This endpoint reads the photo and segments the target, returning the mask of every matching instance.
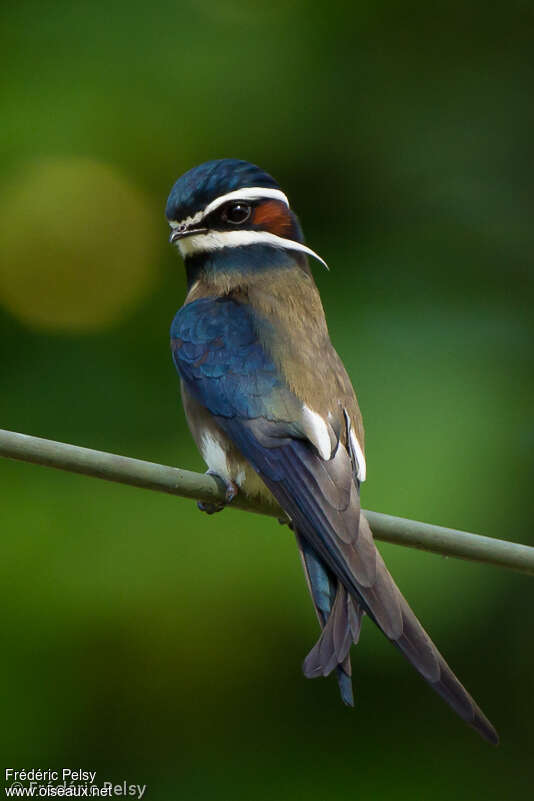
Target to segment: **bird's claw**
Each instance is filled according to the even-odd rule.
[[[239,492],[239,488],[235,482],[231,480],[226,480],[217,474],[209,470],[208,470],[206,474],[216,478],[218,481],[222,482],[225,488],[225,498],[224,502],[210,502],[198,501],[197,504],[198,509],[203,512],[210,515],[221,511],[235,499]]]
[[[224,504],[217,504],[212,502],[208,502],[198,501],[197,506],[200,511],[204,512],[209,515],[222,511],[224,508]]]
[[[230,481],[226,484],[225,499],[225,505],[231,504],[238,494],[239,490],[237,485],[234,481]]]

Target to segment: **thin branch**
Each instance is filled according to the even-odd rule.
[[[0,429],[0,456],[52,467],[137,487],[204,501],[223,501],[224,490],[216,478],[181,469],[17,433]],[[519,544],[369,511],[364,512],[377,539],[459,558],[491,564],[534,575],[534,548]],[[253,504],[242,495],[238,495],[231,507],[246,511],[277,517],[284,516],[280,508],[268,505]]]

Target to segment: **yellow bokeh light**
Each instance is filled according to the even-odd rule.
[[[60,331],[97,331],[121,319],[145,297],[157,278],[160,242],[165,240],[165,229],[158,227],[158,212],[147,197],[111,167],[90,159],[67,158],[44,161],[30,165],[2,189],[0,196],[0,302],[9,312],[32,328]]]

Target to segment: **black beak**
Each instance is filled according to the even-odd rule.
[[[196,228],[192,229],[184,228],[179,228],[172,231],[169,238],[169,242],[172,244],[181,239],[197,234],[202,233],[206,233],[208,229],[206,228]]]

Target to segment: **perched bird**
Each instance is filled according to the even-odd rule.
[[[491,743],[498,743],[497,732],[445,662],[398,589],[375,546],[369,524],[360,511],[360,483],[365,480],[364,431],[358,403],[347,372],[330,341],[321,300],[308,264],[308,255],[322,261],[304,242],[301,227],[283,191],[272,177],[253,164],[235,158],[209,161],[185,173],[173,186],[166,207],[171,243],[176,243],[185,263],[189,293],[171,325],[171,349],[181,381],[183,404],[191,432],[209,470],[224,482],[227,504],[240,492],[282,508],[295,534],[309,589],[323,633],[302,664],[306,677],[325,676],[335,670],[344,703],[353,705],[349,648],[358,641],[363,614],[367,614],[433,688],[470,725]],[[199,503],[204,512],[218,511],[218,507]]]

